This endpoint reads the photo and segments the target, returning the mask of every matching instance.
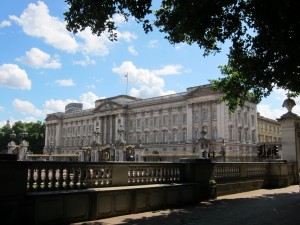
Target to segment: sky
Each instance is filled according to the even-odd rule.
[[[113,18],[118,27],[118,41],[110,42],[105,33],[100,37],[93,35],[89,29],[74,34],[67,31],[63,13],[67,11],[68,7],[64,0],[45,0],[41,1],[29,0],[0,0],[0,127],[6,124],[7,119],[12,124],[17,121],[29,122],[44,121],[47,114],[58,112],[64,112],[65,105],[72,102],[82,102],[84,109],[94,108],[94,100],[126,94],[141,98],[147,98],[183,92],[189,87],[208,84],[210,79],[215,79],[222,76],[218,67],[227,63],[228,46],[224,44],[222,53],[203,58],[203,51],[196,45],[190,45],[184,44],[172,45],[164,38],[165,34],[161,33],[156,29],[151,33],[145,34],[141,25],[131,19],[126,23],[121,16],[117,15]],[[288,111],[281,106],[286,96],[283,90],[276,89],[271,95],[260,103],[257,108],[261,115],[273,119],[278,118]],[[300,101],[298,97],[293,113],[300,113]]]

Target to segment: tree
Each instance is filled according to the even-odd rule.
[[[226,40],[231,43],[227,65],[220,66],[221,73],[225,76],[215,80],[211,80],[213,89],[221,90],[225,95],[223,100],[227,101],[231,110],[243,105],[245,101],[250,99],[257,103],[264,97],[268,96],[274,88],[278,87],[289,91],[291,96],[298,96],[300,92],[299,78],[300,68],[300,15],[298,11],[300,4],[300,0],[191,0],[187,1],[181,0],[162,0],[159,9],[153,10],[151,0],[140,1],[136,0],[89,0],[65,0],[70,6],[69,11],[64,14],[67,22],[67,29],[75,33],[89,27],[95,35],[100,35],[107,30],[112,41],[117,39],[115,23],[112,19],[114,14],[122,14],[126,20],[132,16],[142,25],[146,33],[152,30],[154,25],[162,32],[166,34],[165,38],[172,44],[184,42],[190,44],[196,43],[200,48],[204,49],[204,56],[219,53],[222,45]],[[150,21],[151,16],[155,17],[154,21]]]
[[[0,150],[6,150],[8,144],[11,140],[10,135],[13,131],[16,135],[16,136],[14,140],[17,144],[21,143],[22,139],[24,139],[29,142],[29,150],[33,152],[34,153],[42,153],[43,151],[45,139],[45,123],[39,122],[41,121],[26,123],[24,123],[20,121],[18,121],[10,128],[6,125],[1,128],[0,129]],[[25,132],[28,134],[27,137],[21,137],[21,132]]]

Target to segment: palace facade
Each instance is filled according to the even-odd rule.
[[[238,108],[235,112],[230,113],[226,104],[220,100],[223,94],[217,91],[212,91],[209,84],[187,88],[186,92],[170,95],[145,99],[137,98],[126,95],[121,95],[109,98],[96,100],[94,108],[83,110],[81,103],[72,103],[67,105],[64,111],[46,115],[46,135],[44,152],[54,151],[60,154],[76,154],[87,149],[98,153],[92,156],[102,160],[123,161],[129,160],[144,161],[170,160],[175,161],[180,158],[199,158],[206,154],[214,155],[216,159],[228,161],[251,161],[256,157],[258,137],[257,113],[256,104],[246,101],[244,108]],[[125,152],[117,151],[120,145]]]

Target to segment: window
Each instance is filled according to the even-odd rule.
[[[145,136],[145,143],[149,143],[149,135],[146,131]]]
[[[183,124],[187,124],[187,114],[183,114]]]
[[[195,122],[199,122],[200,120],[200,116],[199,112],[195,112],[194,116],[195,120]]]
[[[217,140],[217,130],[216,126],[213,130],[213,139],[216,140]]]
[[[166,115],[164,116],[163,117],[163,125],[166,126],[168,125],[168,116]]]
[[[242,133],[240,129],[238,132],[238,141],[240,141],[241,143],[242,137]]]
[[[251,124],[254,125],[255,125],[254,116],[255,115],[251,115]]]
[[[200,137],[200,133],[198,129],[197,128],[194,132],[194,137],[197,141]]]
[[[249,141],[248,140],[248,132],[246,131],[244,132],[245,136],[245,142]]]
[[[253,142],[257,141],[255,139],[255,131],[252,131],[252,136],[251,134],[252,138],[252,142]]]
[[[205,111],[203,113],[203,121],[207,121],[208,119],[208,113],[209,112]]]
[[[247,112],[244,112],[244,123],[246,124],[248,120],[248,116]]]
[[[233,131],[232,127],[229,127],[229,140],[232,141],[233,139]]]
[[[158,126],[158,117],[154,117],[154,122],[153,120],[154,126]]]
[[[145,118],[145,127],[149,127],[149,119],[147,118]]]
[[[177,115],[173,115],[173,125],[177,125]]]
[[[137,129],[140,129],[141,127],[141,119],[137,119]]]
[[[177,142],[178,141],[177,138],[178,134],[177,131],[173,131],[173,136],[172,140],[173,142]]]
[[[167,131],[164,131],[163,134],[163,142],[165,142],[166,143],[168,139],[167,136]]]
[[[212,112],[212,118],[213,120],[217,120],[217,112],[218,111],[214,110]]]
[[[158,133],[156,131],[154,134],[154,142],[157,143],[158,143]]]
[[[184,142],[187,141],[187,131],[183,131],[183,140]]]

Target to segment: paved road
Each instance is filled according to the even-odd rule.
[[[300,199],[299,186],[295,185],[286,188],[267,190],[263,189],[249,192],[224,196],[220,197],[216,200],[206,202],[202,202],[195,206],[178,209],[149,212],[116,217],[81,223],[75,223],[72,225],[147,225],[241,225],[272,225],[276,224],[281,225],[300,225]]]

